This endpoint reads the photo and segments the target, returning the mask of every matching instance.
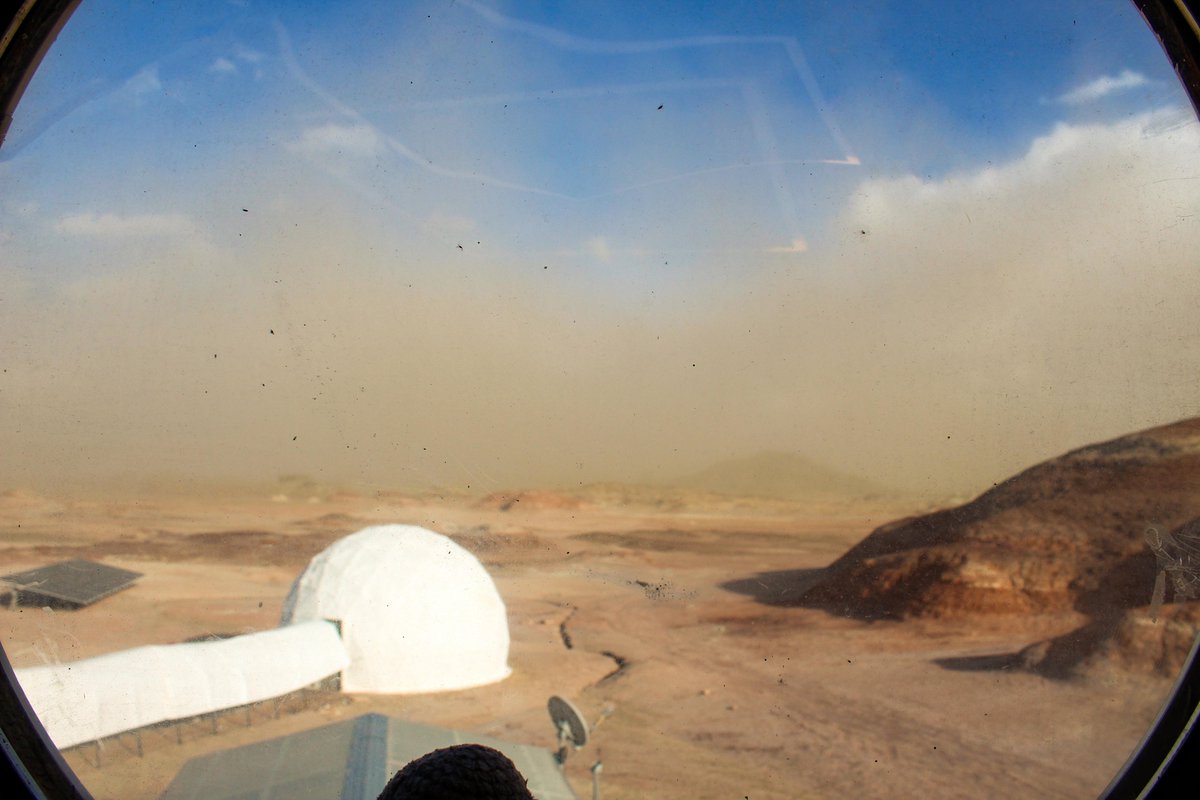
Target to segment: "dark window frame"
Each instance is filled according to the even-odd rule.
[[[1166,800],[1195,791],[1200,761],[1200,640],[1199,636],[1168,700],[1141,744],[1101,796],[1102,800],[1123,800],[1141,797]],[[93,800],[51,742],[15,678],[11,665],[0,643],[0,786],[11,787],[8,796],[24,800]],[[80,0],[24,0],[0,11],[3,37],[0,41],[0,144],[7,133],[14,110],[39,63]],[[1132,0],[1158,39],[1200,117],[1200,0]]]

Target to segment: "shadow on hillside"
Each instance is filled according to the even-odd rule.
[[[1016,652],[969,656],[939,658],[932,661],[946,670],[966,672],[986,672],[1006,670],[1023,667],[1023,663],[1020,650]]]
[[[719,587],[731,592],[748,596],[762,604],[780,607],[794,607],[802,605],[802,596],[823,578],[826,572],[825,568],[798,569],[760,572],[749,577],[735,579],[721,583]]]
[[[1112,637],[1120,619],[1116,614],[1107,614],[1065,634],[1032,644],[1016,652],[934,659],[933,663],[945,669],[953,671],[984,672],[1007,670],[1025,670],[1054,680],[1065,680],[1075,677],[1083,663],[1100,649],[1104,642]]]

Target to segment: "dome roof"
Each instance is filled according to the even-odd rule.
[[[346,692],[415,693],[459,689],[496,682],[508,676],[509,633],[505,606],[488,572],[472,554],[441,534],[416,526],[387,525],[370,527],[339,540],[317,555],[294,583],[283,607],[283,625],[315,619],[337,620],[352,663],[343,672],[342,687]]]

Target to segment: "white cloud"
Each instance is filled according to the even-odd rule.
[[[1067,234],[1098,227],[1100,219],[1110,220],[1119,230],[1137,226],[1130,214],[1132,204],[1162,206],[1158,200],[1169,195],[1173,201],[1194,204],[1181,177],[1194,174],[1199,164],[1194,147],[1200,127],[1187,111],[1167,110],[1139,115],[1113,124],[1079,125],[1059,123],[1048,133],[1033,140],[1024,155],[1008,162],[925,181],[914,175],[864,181],[855,192],[843,216],[845,230],[854,238],[866,231],[876,246],[884,240],[908,244],[926,241],[935,236],[943,250],[950,241],[973,247],[984,237],[1001,252],[1010,252],[1016,242],[1046,241],[1061,246]]]
[[[1200,305],[1200,284],[1195,277],[1194,255],[1200,248],[1200,230],[1191,222],[1200,212],[1192,184],[1200,169],[1200,126],[1186,109],[1172,109],[1097,125],[1059,124],[1012,161],[930,180],[913,175],[862,182],[838,217],[839,237],[833,247],[821,243],[828,279],[837,292],[808,313],[815,317],[831,306],[855,325],[820,323],[843,363],[859,365],[862,377],[834,376],[844,387],[828,406],[848,418],[887,419],[893,431],[920,431],[934,419],[951,439],[938,470],[945,476],[987,474],[971,460],[988,453],[997,476],[1071,446],[1196,413],[1195,380],[1200,361],[1194,309]],[[912,433],[905,471],[922,475],[919,434]],[[874,384],[890,386],[887,400],[871,401]]]
[[[188,216],[181,214],[145,214],[123,215],[104,213],[86,212],[64,216],[54,227],[56,231],[68,235],[111,239],[128,238],[186,236],[195,233],[195,225]]]
[[[298,140],[287,145],[289,150],[310,156],[332,153],[364,157],[374,156],[382,152],[383,144],[379,135],[374,128],[365,124],[347,125],[331,124],[305,129]]]
[[[795,254],[804,253],[809,250],[809,244],[802,238],[797,238],[792,240],[790,244],[770,247],[767,250],[768,253],[777,254]]]
[[[1080,105],[1095,101],[1108,95],[1147,84],[1149,80],[1142,74],[1126,69],[1116,76],[1102,76],[1063,94],[1056,98],[1058,102],[1068,105]]]
[[[261,52],[244,47],[239,47],[235,54],[236,58],[244,62],[252,64],[257,64],[263,61],[265,57]]]
[[[144,68],[127,80],[123,88],[127,93],[135,98],[141,98],[147,95],[161,92],[163,88],[158,72],[158,65],[152,65]]]
[[[585,243],[585,251],[598,260],[602,262],[607,262],[611,260],[612,253],[605,237],[601,236],[594,236]]]
[[[208,68],[209,72],[217,74],[232,74],[238,71],[236,64],[228,59],[223,57],[218,57]]]

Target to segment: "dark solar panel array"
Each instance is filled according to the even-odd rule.
[[[18,597],[22,602],[42,598],[74,606],[86,606],[128,587],[143,574],[85,560],[69,560],[27,571],[0,576],[0,580],[17,592]]]

